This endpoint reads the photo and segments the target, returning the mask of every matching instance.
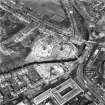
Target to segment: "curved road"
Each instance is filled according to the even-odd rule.
[[[92,100],[96,100],[96,103],[99,99],[99,101],[105,104],[105,99],[103,99],[97,86],[92,83],[87,77],[84,73],[84,69],[86,65],[87,64],[81,63],[78,68],[77,71],[77,78],[81,86],[82,84],[82,88],[83,86],[84,88],[89,90],[91,94],[95,96],[97,98]],[[92,53],[90,57],[89,55],[89,60],[90,58],[92,55]],[[94,52],[95,51],[91,52],[94,53]],[[87,62],[86,61],[86,63],[87,63]]]

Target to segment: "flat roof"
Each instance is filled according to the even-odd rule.
[[[74,98],[74,97],[84,91],[77,85],[79,84],[76,84],[76,82],[70,78],[71,79],[69,79],[58,86],[52,89],[51,88],[44,92],[38,96],[34,98],[34,103],[37,105],[39,104],[50,97],[54,97],[55,99],[59,104],[60,105],[62,105],[71,99]],[[62,96],[61,92],[64,91],[63,95]]]

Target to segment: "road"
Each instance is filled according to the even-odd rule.
[[[83,71],[84,73],[84,65],[83,64],[79,65],[79,66],[77,70],[77,78],[80,84],[81,85],[83,85],[80,87],[83,87],[89,90],[91,94],[95,96],[97,98],[92,100],[95,100],[97,101],[98,100],[103,103],[105,104],[105,101],[102,97],[96,85],[93,84],[86,76],[87,75],[84,75]]]

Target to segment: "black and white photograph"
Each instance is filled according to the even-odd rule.
[[[105,0],[0,0],[0,105],[105,105]]]

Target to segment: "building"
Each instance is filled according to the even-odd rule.
[[[51,88],[41,94],[33,99],[33,102],[37,105],[48,105],[46,104],[50,105],[48,104],[50,103],[45,104],[41,104],[41,103],[45,103],[49,101],[46,100],[51,99],[55,102],[58,104],[57,105],[63,105],[70,100],[76,96],[83,92],[83,90],[77,85],[75,81],[70,78],[70,79],[67,80],[58,86],[56,87],[51,89]],[[49,104],[51,105],[56,105],[56,104]]]

